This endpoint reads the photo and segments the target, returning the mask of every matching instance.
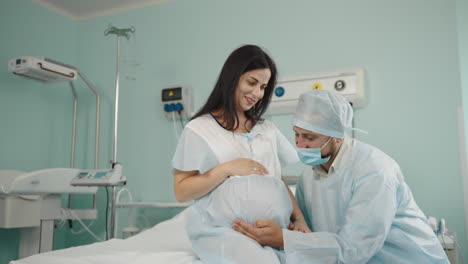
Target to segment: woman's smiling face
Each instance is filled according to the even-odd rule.
[[[238,83],[235,94],[235,104],[237,112],[244,112],[249,110],[259,101],[263,98],[264,94],[264,90],[267,86],[271,75],[271,71],[267,68],[262,69],[258,69],[246,72],[243,74],[241,76]]]

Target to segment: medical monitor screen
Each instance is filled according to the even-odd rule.
[[[173,88],[167,88],[162,90],[162,101],[164,102],[177,100],[181,100],[182,98],[182,88],[180,87],[177,87]]]

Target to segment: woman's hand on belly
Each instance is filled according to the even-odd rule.
[[[255,174],[261,175],[265,175],[269,173],[267,169],[260,163],[254,160],[245,158],[238,158],[222,164],[222,165],[226,171],[228,176],[243,176]]]

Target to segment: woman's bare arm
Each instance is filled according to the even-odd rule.
[[[208,193],[209,192],[221,183],[229,176],[224,168],[220,165],[210,170],[203,174],[199,174],[199,171],[183,171],[174,169],[174,189],[176,200],[180,202],[183,202],[196,199]]]
[[[198,170],[190,171],[183,171],[174,169],[174,190],[177,201],[182,202],[196,199],[208,193],[224,181],[227,177],[235,175],[242,176],[256,174],[264,175],[268,173],[267,169],[261,164],[253,160],[244,158],[236,158],[238,159],[223,163],[202,174],[200,174]]]

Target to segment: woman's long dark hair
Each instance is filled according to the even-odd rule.
[[[245,112],[247,119],[251,121],[253,125],[262,120],[261,116],[264,114],[270,102],[277,79],[277,70],[274,61],[270,58],[268,54],[259,47],[254,45],[244,45],[233,51],[229,56],[224,64],[214,88],[203,107],[199,111],[192,119],[221,109],[221,116],[215,116],[222,119],[224,128],[231,131],[239,128],[239,121],[235,107],[235,96],[236,88],[239,82],[241,75],[247,72],[258,69],[270,69],[271,76],[265,89],[263,98],[259,101],[249,110]]]

